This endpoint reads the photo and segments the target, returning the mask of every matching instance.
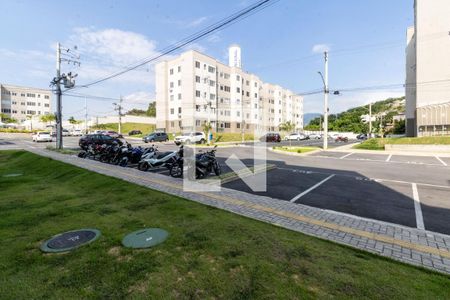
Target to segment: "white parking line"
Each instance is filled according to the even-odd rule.
[[[321,185],[336,175],[334,174],[333,174],[329,176],[313,186],[301,193],[290,200],[290,202],[294,202],[296,201],[303,196],[307,194]]]
[[[414,203],[416,218],[416,224],[417,228],[423,230],[425,229],[422,212],[420,202],[417,186],[417,184],[416,183],[412,183],[412,186]]]
[[[392,157],[393,154],[390,154],[386,160],[386,162],[389,162]]]
[[[350,152],[352,153],[349,153],[339,158],[342,159],[343,159],[353,154],[354,154],[354,152]]]
[[[448,166],[447,163],[445,163],[442,159],[437,156],[435,156],[436,159],[441,162],[444,166]]]

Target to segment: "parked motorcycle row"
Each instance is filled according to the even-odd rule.
[[[111,145],[103,144],[90,144],[83,150],[78,153],[78,157],[83,158],[87,158],[97,160],[106,163],[117,165],[124,167],[136,167],[142,171],[146,171],[159,168],[167,168],[171,177],[182,177],[184,164],[184,148],[182,144],[179,149],[174,151],[160,152],[155,145],[146,148],[140,147],[133,147],[128,143],[121,145],[115,141]],[[221,168],[215,156],[216,150],[216,146],[212,150],[195,154],[195,175],[196,179],[204,178],[213,172],[217,176],[221,174]]]

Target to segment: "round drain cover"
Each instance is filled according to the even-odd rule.
[[[97,239],[101,235],[100,231],[93,229],[81,229],[74,231],[66,232],[55,236],[45,242],[41,246],[41,250],[45,252],[62,252],[69,251],[85,244],[92,242]]]
[[[24,175],[20,173],[10,173],[12,174],[6,174],[2,176],[4,177],[16,177]]]
[[[169,235],[167,231],[157,228],[146,228],[133,232],[129,234],[123,238],[122,243],[125,247],[134,248],[147,248],[155,246],[165,241]]]

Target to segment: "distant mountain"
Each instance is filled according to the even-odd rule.
[[[368,115],[369,113],[369,105],[365,105],[363,106],[355,107],[341,113],[329,115],[329,122],[328,129],[334,131],[342,131],[359,133],[368,131],[368,124],[361,121],[361,116]],[[390,98],[372,103],[372,117],[377,120],[372,122],[373,128],[380,128],[381,115],[383,120],[383,127],[391,125],[393,121],[393,116],[405,112],[405,97],[401,97],[399,98]],[[312,119],[306,120],[306,115],[305,113],[304,122],[306,130],[318,130],[321,123],[320,114]]]
[[[305,113],[303,117],[304,121],[305,126],[306,125],[309,124],[310,121],[316,118],[318,118],[322,115],[319,113]]]

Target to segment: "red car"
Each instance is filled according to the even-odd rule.
[[[281,142],[281,135],[278,133],[267,133],[267,134],[263,136],[260,140],[262,141],[269,142]]]

